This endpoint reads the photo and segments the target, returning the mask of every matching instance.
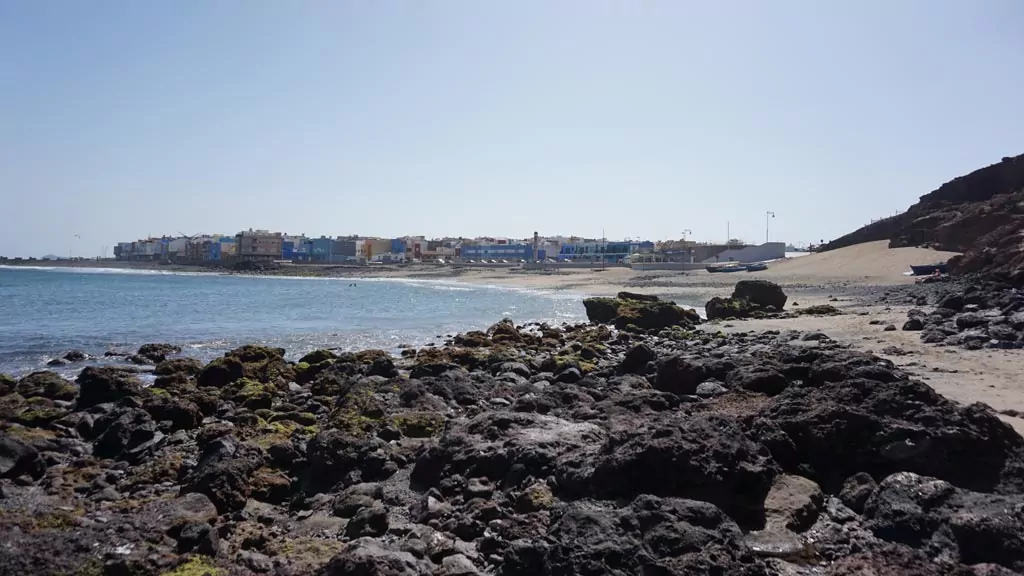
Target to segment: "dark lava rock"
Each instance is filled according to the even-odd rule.
[[[198,360],[193,358],[176,358],[159,362],[153,371],[156,376],[169,376],[177,374],[183,374],[187,376],[197,376],[203,367],[202,363]]]
[[[902,472],[890,476],[881,482],[864,507],[864,517],[867,527],[884,540],[905,544],[916,548],[925,547],[940,556],[955,559],[965,564],[993,563],[1018,571],[1024,571],[1024,496],[987,494],[958,489],[947,482],[906,472]]]
[[[746,300],[755,307],[760,308],[772,307],[778,311],[782,311],[787,300],[787,296],[778,284],[765,280],[741,280],[736,285],[732,294],[733,298]]]
[[[943,479],[963,487],[983,491],[992,491],[1005,482],[1004,489],[1024,489],[1024,440],[1007,424],[1001,421],[990,408],[982,404],[962,406],[941,396],[923,383],[905,380],[903,376],[894,372],[891,363],[851,352],[843,364],[821,359],[812,366],[810,374],[813,386],[788,387],[760,415],[774,422],[786,435],[779,446],[766,442],[783,467],[813,479],[829,492],[837,492],[849,476],[863,471],[878,479],[899,471],[910,471]],[[790,444],[795,453],[783,447]],[[1004,479],[1004,471],[1012,472]]]
[[[623,361],[619,367],[619,372],[625,374],[643,374],[646,370],[648,362],[652,362],[657,359],[657,355],[651,347],[644,343],[640,343],[630,348],[627,352]]]
[[[696,391],[696,387],[708,377],[703,364],[680,355],[671,355],[659,359],[657,363],[657,374],[654,384],[655,389],[679,395],[693,395]]]
[[[740,576],[765,575],[766,568],[744,543],[742,532],[721,510],[706,502],[643,495],[638,497],[627,507],[619,508],[583,501],[568,505],[554,521],[546,539],[550,544],[543,546],[538,542],[529,547],[513,548],[505,554],[506,573],[567,575],[582,574],[726,574]]]
[[[958,312],[964,309],[964,300],[962,294],[952,294],[943,298],[937,305],[940,308]]]
[[[846,506],[857,513],[861,513],[866,502],[877,486],[875,480],[868,474],[862,472],[849,477],[843,484],[839,497]]]
[[[98,418],[93,430],[103,430],[95,441],[93,451],[96,456],[102,458],[118,458],[132,456],[133,452],[158,438],[158,432],[156,424],[146,411],[135,408],[126,408]]]
[[[64,355],[63,359],[69,362],[80,362],[88,359],[88,355],[81,351],[77,350],[72,350]]]
[[[219,534],[208,522],[190,521],[174,528],[174,537],[177,542],[177,552],[182,553],[193,552],[210,556],[216,555],[219,545]]]
[[[78,409],[83,409],[107,402],[116,402],[126,397],[139,395],[142,390],[142,384],[135,374],[122,369],[111,367],[102,367],[88,366],[81,371],[76,380],[79,386]]]
[[[920,331],[925,328],[925,324],[921,317],[912,317],[904,323],[902,329],[905,331]]]
[[[351,538],[357,538],[365,536],[382,536],[387,532],[389,527],[388,514],[384,507],[380,505],[374,505],[361,508],[349,521],[346,527],[345,534]]]
[[[739,319],[781,312],[785,304],[787,297],[779,285],[765,280],[743,280],[737,283],[730,298],[714,297],[705,304],[705,309],[708,320]]]
[[[956,316],[955,320],[956,326],[961,329],[967,329],[980,327],[988,325],[990,319],[982,313],[976,312],[967,312]]]
[[[175,354],[181,352],[181,347],[179,346],[163,343],[150,343],[141,345],[135,355],[145,358],[155,365],[165,361],[167,355]]]
[[[642,494],[682,497],[705,501],[717,505],[742,524],[757,525],[764,519],[763,503],[778,469],[768,452],[750,440],[736,422],[722,416],[697,413],[683,419],[670,415],[652,417],[638,422],[631,422],[615,430],[603,448],[589,484],[596,496],[609,499],[633,497]]]
[[[675,326],[692,326],[700,323],[700,317],[694,310],[683,308],[673,303],[650,298],[641,300],[626,298],[588,298],[583,301],[590,321],[599,324],[612,324],[621,330],[636,328],[655,331]]]
[[[34,448],[10,436],[0,432],[0,478],[14,478],[26,474],[39,477],[45,468],[45,463],[40,459],[38,451]]]
[[[322,568],[315,573],[319,576],[348,576],[355,575],[380,576],[428,576],[433,572],[430,563],[405,552],[371,538],[360,538],[347,544]]]
[[[897,327],[893,324],[889,324],[885,326],[883,330],[888,332],[889,331],[896,331]],[[904,329],[907,330],[907,325],[911,323],[909,322],[904,325]],[[920,323],[920,320],[916,320],[916,322]]]
[[[56,400],[72,400],[78,395],[78,389],[69,381],[54,372],[43,371],[31,373],[19,380],[16,389],[17,393],[26,398],[41,397]]]
[[[206,495],[222,514],[242,509],[252,489],[251,484],[253,474],[263,463],[263,455],[258,449],[241,443],[230,437],[223,437],[211,442],[203,449],[201,459],[187,479],[182,489],[183,493],[196,492]]]
[[[703,398],[708,398],[720,395],[725,393],[729,390],[719,382],[714,380],[710,380],[701,383],[696,387],[695,394],[696,395]]]
[[[733,388],[740,388],[773,396],[782,392],[788,385],[788,380],[784,375],[769,367],[741,367],[729,373],[726,383]]]
[[[195,403],[189,400],[167,394],[149,394],[144,401],[143,408],[158,422],[171,422],[171,431],[182,430],[191,430],[199,427],[203,419],[203,413]]]

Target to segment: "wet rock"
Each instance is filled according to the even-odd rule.
[[[54,372],[45,371],[31,373],[17,382],[16,392],[25,398],[42,397],[52,400],[73,400],[78,394],[78,390],[73,384]]]
[[[157,364],[166,360],[166,356],[181,352],[181,347],[175,345],[163,343],[152,343],[148,344],[143,344],[135,354],[146,359],[153,364]]]
[[[177,374],[182,374],[188,376],[196,376],[202,370],[203,366],[201,362],[193,358],[176,358],[162,361],[155,366],[154,373],[157,376],[169,376]]]
[[[640,300],[629,298],[588,298],[583,301],[590,321],[599,324],[612,324],[620,330],[635,329],[656,331],[674,326],[689,326],[701,323],[699,315],[693,309],[685,309],[671,302],[647,298]]]
[[[905,331],[920,331],[925,328],[925,324],[923,319],[919,317],[913,317],[905,322],[902,328]]]
[[[941,299],[937,304],[938,308],[950,310],[958,312],[964,309],[964,300],[962,294],[951,294]]]
[[[79,389],[79,394],[77,406],[79,410],[109,402],[116,402],[124,398],[141,394],[142,384],[135,374],[122,369],[111,367],[86,366],[76,379]]]
[[[955,321],[956,326],[961,329],[968,329],[987,326],[990,320],[985,314],[978,312],[968,312],[956,316]]]
[[[73,350],[66,353],[63,357],[65,361],[74,363],[75,362],[80,362],[88,359],[88,355],[81,351],[77,350]]]
[[[889,324],[885,326],[883,330],[888,332],[897,330],[897,327],[893,324]],[[904,329],[907,330],[908,328],[906,327],[909,322],[904,324]],[[917,322],[920,323],[919,319]]]

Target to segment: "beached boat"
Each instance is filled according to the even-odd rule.
[[[710,265],[706,267],[707,271],[710,273],[719,273],[736,272],[745,270],[745,267],[741,266],[736,263],[728,263],[730,264],[714,265]]]
[[[751,264],[746,266],[745,268],[747,272],[754,272],[767,270],[768,267],[767,264],[761,263]]]
[[[943,262],[938,264],[924,265],[911,265],[911,269],[914,276],[924,276],[933,274],[936,272],[943,274],[947,274],[947,265]]]

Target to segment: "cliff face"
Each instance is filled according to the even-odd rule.
[[[1024,154],[956,178],[921,198],[903,214],[871,224],[829,243],[826,250],[877,240],[889,240],[891,247],[925,246],[943,250],[963,252],[964,256],[955,259],[950,263],[955,273],[986,272],[1018,285],[1024,282],[1024,193]]]

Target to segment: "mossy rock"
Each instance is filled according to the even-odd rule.
[[[152,386],[146,389],[152,394],[163,397],[172,397],[171,393],[165,389],[154,386]]]
[[[295,434],[308,438],[316,435],[321,429],[317,426],[303,426],[291,421],[281,421],[267,422],[260,419],[258,424],[249,432],[243,432],[243,437],[247,438],[249,442],[264,449],[269,449],[269,447],[278,444],[289,442]]]
[[[312,382],[323,372],[334,364],[335,360],[327,360],[317,363],[300,362],[294,367],[295,377],[295,382],[302,385]]]
[[[40,371],[29,374],[17,382],[17,392],[26,398],[43,397],[55,400],[73,400],[78,394],[78,388],[72,383],[54,372],[46,371]]]
[[[405,436],[411,438],[426,438],[440,435],[444,428],[447,418],[442,414],[431,412],[411,412],[409,413],[396,414],[391,417],[392,422],[401,432]]]
[[[478,348],[490,346],[491,341],[486,333],[479,331],[470,331],[463,334],[455,336],[452,341],[456,345],[469,348]]]
[[[324,362],[337,359],[339,357],[335,353],[329,350],[316,350],[307,354],[300,359],[300,364],[315,365]]]
[[[290,421],[303,426],[312,426],[317,424],[317,419],[316,415],[309,412],[287,412],[285,413],[276,413],[271,416],[270,422]]]
[[[598,297],[593,298],[586,298],[583,302],[588,319],[593,323],[602,324],[611,324],[618,314],[621,301],[614,298]]]
[[[40,406],[27,409],[21,412],[14,417],[12,421],[28,427],[37,428],[42,428],[66,416],[71,412],[67,410],[51,407]]]
[[[556,502],[551,489],[545,484],[537,483],[532,485],[517,498],[515,505],[516,512],[521,513],[529,513],[542,511],[554,507]]]
[[[207,364],[197,376],[197,382],[200,387],[213,387],[218,388],[223,387],[245,377],[245,367],[241,361],[233,357],[222,357],[214,360]]]
[[[12,393],[16,390],[17,381],[12,377],[4,373],[0,373],[0,396],[5,396]]]
[[[227,572],[216,566],[210,558],[196,555],[198,556],[193,556],[177,566],[172,570],[162,573],[161,576],[226,576]]]
[[[365,350],[353,353],[351,355],[355,362],[362,364],[371,364],[375,361],[382,358],[392,358],[391,354],[385,351],[377,349],[371,349],[369,350]]]

